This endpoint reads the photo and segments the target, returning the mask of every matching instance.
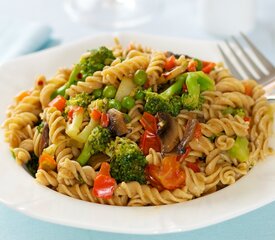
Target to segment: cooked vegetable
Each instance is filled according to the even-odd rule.
[[[105,113],[103,113],[101,114],[100,125],[105,128],[109,126],[110,118],[109,120],[109,116]]]
[[[144,112],[142,118],[139,120],[145,130],[147,130],[153,133],[157,133],[157,119],[152,115],[147,112]]]
[[[176,63],[176,59],[174,55],[170,55],[172,56],[168,57],[165,63],[164,68],[166,71],[170,71],[171,69],[175,67]]]
[[[165,153],[170,152],[178,145],[180,140],[179,138],[178,125],[176,120],[168,114],[165,114],[165,118],[163,113],[158,115],[162,115],[162,119],[165,119],[165,129],[161,132],[160,137],[162,145],[162,151]]]
[[[137,86],[133,81],[131,78],[123,78],[122,81],[121,81],[116,93],[115,99],[119,101],[122,101],[123,98],[130,95],[131,93]]]
[[[144,110],[154,115],[158,112],[163,112],[171,114],[173,116],[177,116],[182,108],[182,104],[181,99],[177,94],[180,94],[182,90],[182,87],[185,82],[186,76],[188,75],[185,74],[178,76],[176,82],[160,94],[154,92],[148,91],[150,90],[145,91],[145,98],[146,102],[144,106]]]
[[[246,137],[241,137],[237,136],[235,140],[235,142],[232,148],[228,151],[229,155],[231,158],[235,158],[240,162],[244,162],[248,160],[249,158],[249,150],[248,145],[249,143]]]
[[[92,96],[91,96],[88,94],[84,92],[85,93],[80,93],[73,97],[68,100],[67,101],[66,105],[69,106],[77,106],[87,108],[89,104],[90,104],[92,100]]]
[[[101,88],[97,89],[95,89],[92,93],[93,99],[97,99],[102,97],[103,93],[103,89]]]
[[[185,173],[182,169],[178,160],[177,162],[177,156],[166,156],[162,161],[160,166],[149,164],[147,168],[147,175],[148,179],[153,186],[158,188],[162,188],[170,190],[173,190],[177,188],[181,187],[185,185]]]
[[[195,162],[186,162],[186,166],[189,168],[191,168],[196,174],[196,172],[200,172],[200,169],[197,161]]]
[[[110,119],[110,123],[109,127],[110,131],[118,136],[121,136],[127,134],[129,131],[126,124],[124,114],[121,112],[113,108],[111,109],[109,109],[107,113],[108,113]]]
[[[108,98],[110,99],[115,97],[116,95],[117,90],[114,86],[110,85],[107,85],[103,90],[103,97]]]
[[[135,101],[133,97],[129,96],[125,96],[125,98],[124,96],[121,102],[122,107],[128,110],[129,110],[134,107],[135,103]]]
[[[48,105],[51,107],[55,107],[57,110],[62,111],[65,109],[66,103],[66,99],[62,96],[58,96],[54,98]]]
[[[203,66],[202,71],[207,74],[211,72],[214,68],[216,65],[215,63],[211,62],[207,62],[203,61]]]
[[[50,154],[43,152],[41,156],[40,154],[39,161],[39,165],[38,169],[42,169],[46,171],[53,170],[55,170],[57,166],[57,164],[55,160]]]
[[[38,157],[32,152],[30,153],[31,159],[25,164],[24,169],[25,167],[27,171],[34,177],[35,177],[35,175],[38,169]]]
[[[242,108],[236,108],[229,107],[225,108],[223,111],[222,109],[222,114],[225,115],[229,114],[234,116],[239,115],[237,116],[244,117],[246,115],[245,110]]]
[[[42,131],[41,138],[41,139],[39,143],[39,150],[42,151],[37,154],[40,155],[42,153],[43,149],[47,148],[49,145],[49,126],[47,122],[46,125],[45,123]]]
[[[99,197],[97,198],[109,199],[111,198],[114,192],[116,184],[116,180],[110,176],[110,167],[109,163],[105,162],[104,161],[101,165],[101,167],[99,172],[96,177],[94,181],[94,184],[92,192],[94,196]]]
[[[108,146],[105,153],[112,159],[110,164],[111,168],[111,176],[115,178],[119,182],[125,182],[136,181],[142,184],[146,183],[145,169],[147,162],[144,156],[139,148],[136,143],[127,138],[116,137],[115,141],[112,141]]]
[[[89,165],[96,169],[96,168],[101,165],[100,164],[104,162],[108,162],[110,161],[110,157],[103,153],[99,153],[92,155],[89,160],[88,159],[87,165]]]
[[[168,127],[169,120],[170,116],[168,113],[159,112],[156,114],[157,122],[157,134],[160,135],[164,132],[165,132]]]
[[[134,82],[136,85],[140,85],[141,86],[145,84],[147,80],[147,75],[145,71],[141,69],[137,71],[136,72],[134,76]]]
[[[138,100],[143,100],[145,98],[145,94],[143,90],[139,89],[138,89],[135,95],[135,99]]]
[[[67,83],[58,89],[54,92],[53,93],[51,97],[52,99],[59,95],[64,96],[65,96],[65,92],[70,86],[75,84],[79,81],[84,81],[88,76],[92,76],[94,72],[102,70],[106,65],[110,65],[113,60],[115,59],[111,50],[110,50],[105,47],[101,47],[98,49],[90,50],[89,52],[81,57],[80,62],[75,65],[73,70],[72,70],[71,74]]]
[[[96,126],[91,132],[86,142],[82,151],[77,159],[77,160],[82,166],[86,164],[92,155],[93,155],[100,152],[104,152],[110,140],[111,135],[109,130],[100,126]]]
[[[157,152],[161,152],[161,141],[159,136],[155,133],[151,132],[147,130],[145,130],[142,136],[141,136],[139,145],[144,155],[148,155],[150,148],[154,149]]]
[[[121,102],[116,99],[111,99],[110,101],[109,99],[108,106],[109,110],[110,109],[114,108],[120,111],[122,107],[121,104]]]
[[[177,148],[177,150],[179,154],[183,154],[185,152],[185,148],[188,144],[194,137],[195,131],[198,123],[199,123],[197,119],[193,118],[194,119],[189,119],[187,123],[183,137],[180,143]]]

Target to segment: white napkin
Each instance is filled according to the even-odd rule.
[[[41,48],[49,41],[51,33],[51,28],[45,25],[38,23],[9,22],[1,22],[0,27],[1,36],[0,39],[0,62],[6,61],[6,60],[35,51]]]

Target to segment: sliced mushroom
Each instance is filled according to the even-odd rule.
[[[158,118],[157,129],[157,134],[160,135],[165,131],[168,126],[169,119],[170,115],[166,113],[160,112],[159,111],[156,115],[157,120]]]
[[[177,150],[179,154],[183,154],[185,150],[185,148],[188,144],[194,137],[194,132],[195,134],[196,125],[200,122],[195,118],[191,119],[189,119],[187,123],[186,128],[184,133],[183,138],[179,144],[177,148]]]
[[[39,141],[39,155],[41,155],[42,151],[49,146],[49,127],[48,123],[45,123],[42,131],[40,143]]]
[[[110,157],[105,154],[101,153],[100,153],[93,155],[89,160],[87,164],[93,167],[94,169],[98,169],[100,166],[102,162],[108,162],[110,161]]]
[[[162,149],[164,153],[170,152],[176,147],[179,142],[179,137],[176,119],[172,117],[169,114],[165,113],[160,113],[157,115],[161,118],[159,118],[159,122],[158,126],[161,122],[161,126],[159,126],[163,128],[159,131],[158,129],[158,132],[161,132],[160,136],[162,144]]]
[[[114,133],[118,136],[121,136],[127,134],[129,131],[126,124],[124,114],[121,112],[113,108],[111,109],[109,109],[107,113],[109,115],[110,123],[109,127],[110,131]]]

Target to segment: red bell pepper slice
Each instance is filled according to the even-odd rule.
[[[207,74],[208,74],[213,70],[216,65],[216,64],[212,62],[208,62],[204,61],[203,62],[202,61],[203,65],[202,71]]]
[[[66,99],[62,96],[59,95],[53,99],[48,105],[48,106],[53,107],[54,107],[60,111],[63,111],[66,105]]]
[[[161,185],[164,189],[173,190],[180,187],[181,187],[185,185],[185,173],[183,169],[181,168],[180,163],[181,162],[177,161],[177,156],[166,156],[162,161],[161,165],[159,166],[151,164],[150,163],[147,167],[146,172],[148,175],[148,179],[152,185],[159,188]]]
[[[201,126],[198,122],[195,128],[194,134],[194,138],[195,138],[199,139],[202,135],[201,128]]]
[[[176,59],[174,55],[171,55],[166,61],[164,65],[164,69],[167,71],[169,71],[176,66]]]
[[[148,155],[149,151],[150,148],[154,149],[157,152],[161,152],[161,141],[159,137],[156,133],[153,133],[147,130],[146,129],[141,137],[139,145],[144,154],[144,155]]]
[[[100,125],[105,128],[109,126],[109,116],[105,113],[101,113]]]
[[[94,110],[93,108],[90,114],[91,118],[92,118],[96,121],[99,121],[101,118],[101,113],[98,109],[94,108]]]
[[[149,131],[153,133],[156,133],[157,131],[157,120],[154,116],[147,112],[144,112],[144,113],[141,119],[140,118],[140,122],[144,128],[144,129]]]
[[[105,162],[102,162],[100,170],[94,181],[94,186],[92,190],[92,194],[95,196],[99,198],[108,199],[112,198],[116,185],[116,180],[110,176],[110,167],[109,163]]]
[[[186,165],[187,167],[192,169],[195,173],[198,172],[200,172],[200,169],[198,165],[198,162],[194,162],[196,163],[186,161]]]
[[[69,111],[68,112],[68,117],[69,121],[72,121],[73,117],[75,113],[80,113],[84,111],[84,109],[82,107],[78,106],[71,106]]]

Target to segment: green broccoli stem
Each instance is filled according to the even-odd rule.
[[[188,95],[190,95],[197,99],[199,99],[200,91],[200,84],[198,82],[198,76],[196,75],[191,75],[189,74],[186,80],[186,84],[188,92]]]
[[[82,166],[86,164],[92,155],[92,146],[87,142],[86,142],[82,151],[81,150],[81,154],[78,156],[77,161]]]
[[[181,75],[176,78],[176,82],[173,84],[163,92],[160,95],[163,97],[170,97],[174,95],[179,95],[182,91],[183,84],[184,84],[188,75],[186,73]]]
[[[68,82],[64,85],[62,86],[52,93],[51,98],[52,99],[53,99],[57,96],[59,95],[64,96],[66,95],[66,91],[70,86],[74,84],[78,81],[77,78],[78,74],[79,74],[81,69],[79,65],[77,64],[76,64],[70,75]]]

